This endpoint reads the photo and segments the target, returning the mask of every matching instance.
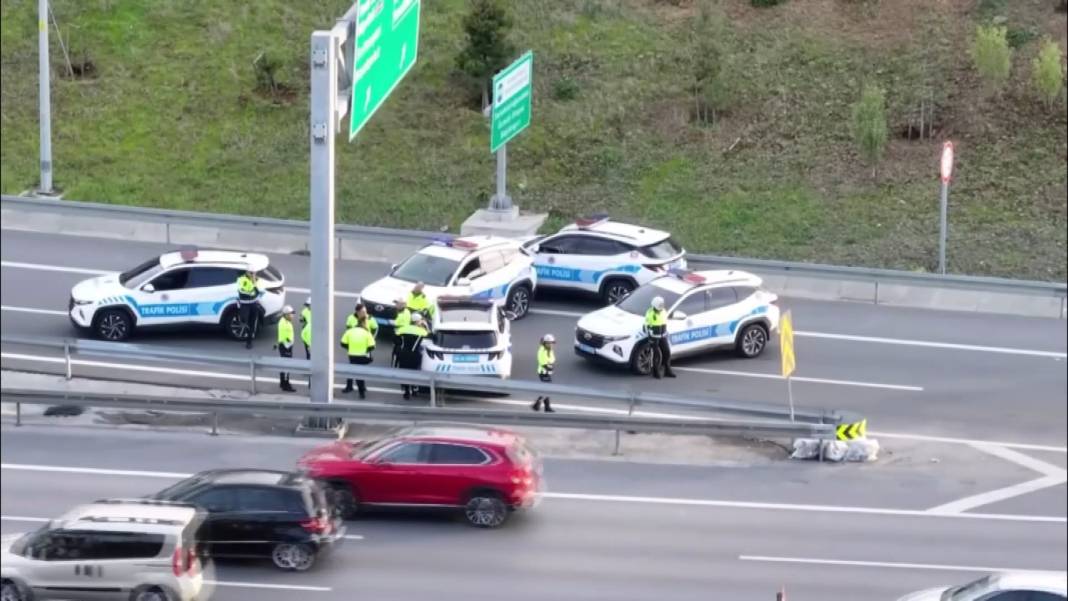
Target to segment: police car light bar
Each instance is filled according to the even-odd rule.
[[[595,226],[608,221],[610,217],[607,213],[601,213],[577,219],[574,223],[581,229],[583,229]]]
[[[466,249],[476,249],[479,247],[478,243],[472,240],[466,239],[454,239],[451,246],[455,248]]]
[[[431,240],[432,244],[440,246],[451,246],[454,239],[452,236],[434,236]]]
[[[196,259],[198,255],[198,251],[197,247],[191,246],[188,246],[179,248],[179,253],[180,257],[183,262],[190,262]]]
[[[686,282],[696,284],[701,284],[707,281],[705,277],[692,271],[680,269],[673,269],[668,273]]]

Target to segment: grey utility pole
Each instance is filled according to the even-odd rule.
[[[49,20],[49,0],[38,0],[39,16],[38,24],[39,30],[39,114],[40,178],[39,193],[46,194],[51,194],[53,189],[51,139],[50,77],[49,36],[48,24]]]
[[[491,198],[489,210],[501,213],[510,213],[514,210],[511,197],[507,193],[506,189],[507,173],[507,144],[503,144],[496,152],[496,194]]]

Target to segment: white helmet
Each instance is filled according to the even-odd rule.
[[[312,297],[309,295],[304,302],[305,307],[306,306],[310,306],[312,303]]]
[[[285,305],[282,309],[282,313],[285,315],[293,314],[295,312],[294,311],[293,307],[289,305]]]
[[[550,334],[545,334],[542,338],[542,342],[545,343],[554,343],[556,342],[555,338],[553,334],[549,333]]]
[[[660,310],[664,309],[665,305],[665,302],[662,296],[658,296],[653,298],[651,304],[653,309]]]

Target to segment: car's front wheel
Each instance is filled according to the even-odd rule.
[[[630,364],[631,371],[638,375],[647,376],[652,372],[654,360],[655,348],[650,340],[639,342],[632,353]]]
[[[235,307],[231,307],[225,311],[220,323],[225,334],[235,340],[243,341],[247,338],[249,325],[242,319],[240,311]]]
[[[736,338],[736,351],[738,355],[744,358],[754,358],[760,355],[766,347],[768,342],[768,332],[765,326],[760,323],[755,323],[744,326]]]
[[[489,492],[479,492],[473,494],[468,500],[464,508],[464,517],[470,525],[482,528],[497,528],[505,522],[508,516],[508,508],[498,494]]]
[[[102,339],[110,341],[124,341],[131,335],[133,328],[133,322],[128,312],[122,309],[115,308],[101,309],[94,318],[93,329],[95,335]]]
[[[509,293],[506,302],[506,310],[515,315],[514,319],[521,319],[526,316],[530,309],[532,294],[530,286],[526,284],[520,284],[513,287]]]
[[[635,288],[634,282],[628,279],[619,278],[611,280],[604,284],[602,291],[602,297],[605,303],[609,305],[614,305],[625,298],[633,292]]]
[[[157,586],[146,586],[137,587],[130,595],[130,601],[172,601],[176,598],[164,589]]]
[[[272,550],[271,558],[274,565],[280,569],[290,571],[307,571],[314,565],[316,557],[316,553],[309,545],[297,543],[281,543],[274,546]]]
[[[4,580],[0,589],[0,601],[30,601],[29,592],[15,582],[10,580]]]

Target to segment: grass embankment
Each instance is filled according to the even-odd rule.
[[[508,3],[518,24],[511,36],[518,48],[535,50],[534,124],[509,149],[510,191],[524,209],[549,212],[550,228],[595,209],[673,230],[691,251],[922,270],[934,269],[937,240],[937,161],[942,137],[956,141],[959,160],[951,196],[951,271],[1063,280],[1066,274],[1066,116],[1045,111],[1026,86],[1037,43],[1026,38],[1049,33],[1065,47],[1065,17],[1046,1],[796,0],[772,9],[752,9],[747,0],[725,0],[734,103],[714,126],[695,124],[688,85],[690,57],[687,36],[695,8],[650,0],[526,0]],[[54,0],[53,6],[76,66],[87,58],[94,68],[88,76],[70,78],[53,35],[53,141],[56,183],[70,199],[307,219],[307,50],[310,31],[329,25],[350,0],[221,2],[130,0]],[[463,0],[424,1],[420,62],[354,144],[338,143],[338,222],[435,229],[447,225],[452,231],[492,193],[493,164],[485,119],[470,107],[452,72],[462,41]],[[37,177],[36,66],[36,1],[2,0],[2,125],[0,171],[5,194],[33,188]],[[916,51],[933,38],[942,46],[932,74],[940,83],[935,140],[910,141],[894,136],[876,181],[858,158],[850,133],[850,107],[865,80],[875,80],[888,89],[891,130],[903,130],[908,109],[899,93],[914,74]],[[983,100],[965,50],[976,23],[996,13],[1022,35],[1008,92],[999,99]],[[262,51],[280,61],[278,94],[258,92],[252,60]]]

